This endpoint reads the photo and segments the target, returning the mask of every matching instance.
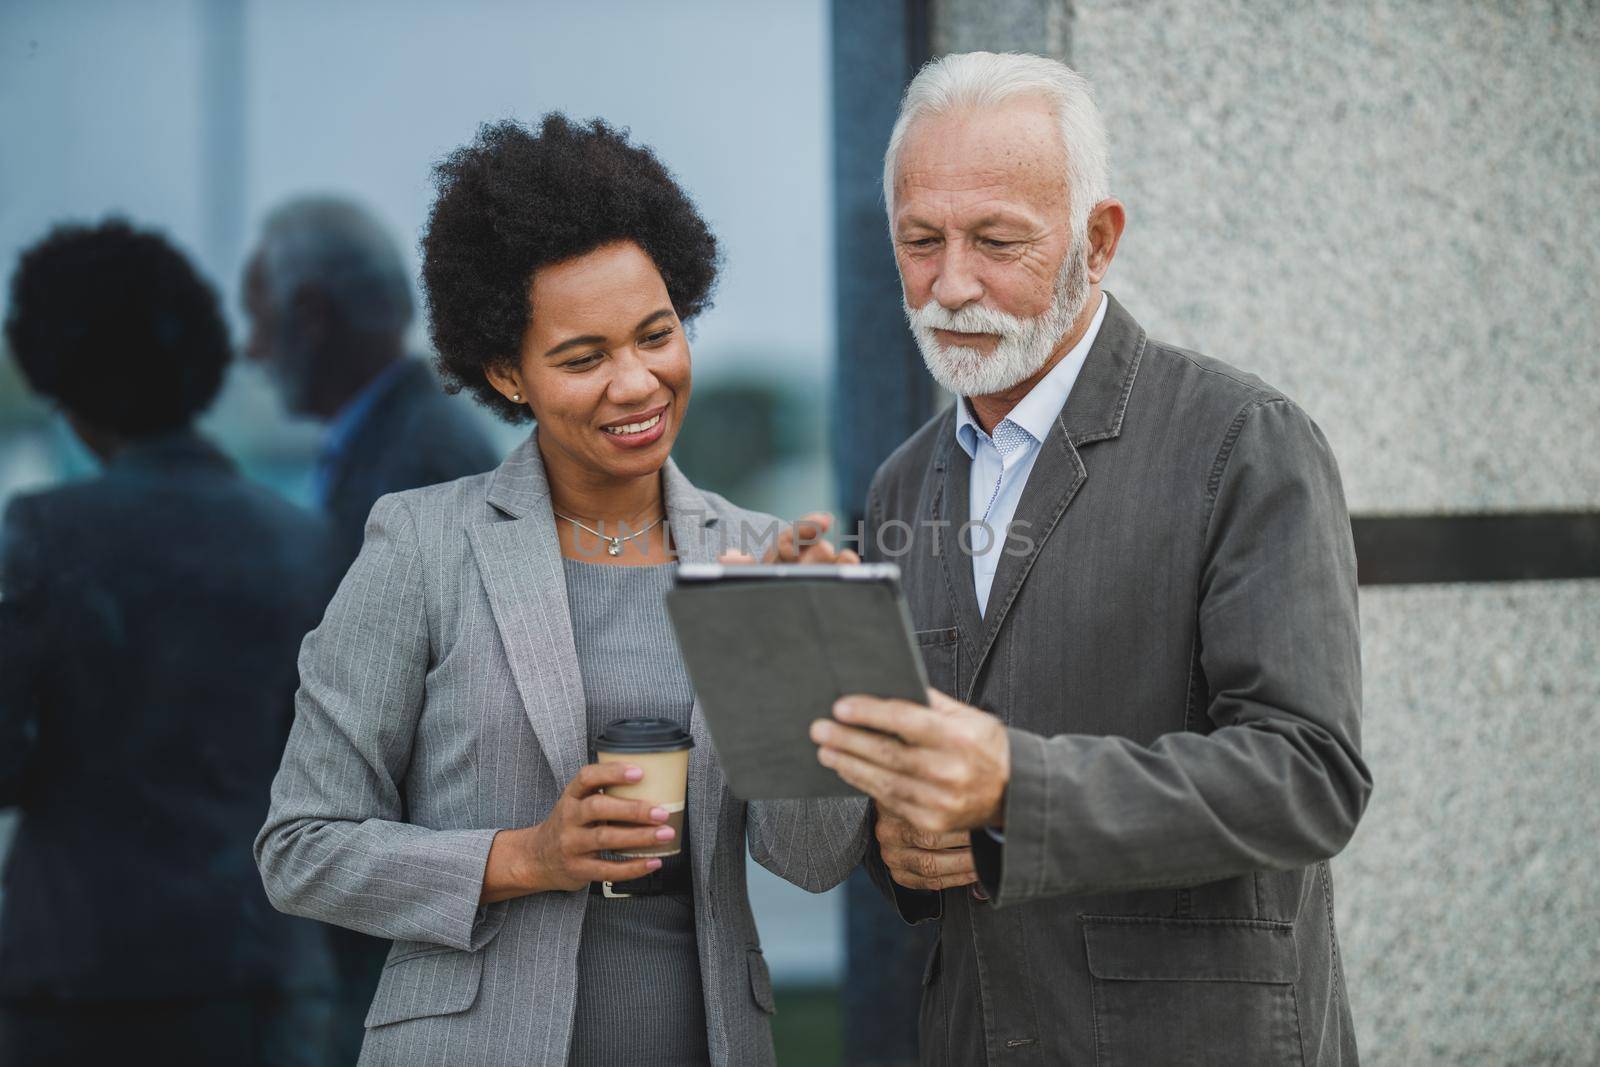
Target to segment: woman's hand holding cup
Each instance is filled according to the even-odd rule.
[[[531,891],[582,889],[596,881],[620,882],[636,879],[661,868],[660,858],[604,859],[600,853],[635,851],[659,847],[677,835],[666,823],[670,815],[667,809],[645,801],[605,795],[601,790],[635,783],[643,779],[642,769],[619,761],[584,766],[565,788],[548,818],[529,829],[525,855]]]

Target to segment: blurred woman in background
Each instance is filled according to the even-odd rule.
[[[29,387],[58,406],[75,433],[104,465],[95,478],[13,499],[5,512],[0,587],[0,805],[20,808],[21,823],[6,866],[0,926],[0,1064],[120,1063],[134,1050],[167,1064],[312,1064],[322,1062],[330,977],[322,929],[275,914],[260,893],[248,851],[292,714],[295,650],[332,593],[331,546],[323,523],[246,481],[192,425],[218,391],[230,357],[227,331],[212,291],[163,237],[113,221],[59,228],[24,254],[11,282],[5,340]]]

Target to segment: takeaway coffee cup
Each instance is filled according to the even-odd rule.
[[[607,795],[648,801],[669,811],[667,823],[676,832],[672,840],[650,848],[619,853],[630,858],[671,856],[680,853],[683,836],[687,775],[690,751],[694,743],[690,735],[672,720],[659,718],[634,718],[614,721],[601,730],[594,743],[599,763],[625,762],[642,768],[643,776],[639,782],[606,788]]]

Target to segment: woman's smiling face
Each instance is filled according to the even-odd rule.
[[[630,480],[657,472],[667,460],[687,406],[691,387],[690,350],[665,285],[652,259],[633,241],[619,241],[536,271],[530,288],[531,313],[517,368],[489,368],[490,381],[507,398],[519,394],[534,414],[545,462],[565,468],[570,475],[587,483]]]

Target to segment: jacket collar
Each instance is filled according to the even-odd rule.
[[[442,396],[439,385],[426,365],[419,359],[402,356],[366,385],[357,398],[349,402],[328,426],[319,453],[318,465],[326,467],[324,493],[329,500],[338,496],[346,480],[357,465],[356,460],[370,451],[369,447],[382,438],[384,426],[394,426],[411,404],[435,395]]]
[[[431,384],[431,377],[422,363],[409,357],[400,356],[380,370],[345,403],[328,423],[324,436],[323,453],[334,456],[342,455],[357,436],[373,421],[371,417],[380,406],[390,399],[389,394],[401,388]]]
[[[207,467],[224,471],[234,470],[234,464],[190,425],[181,429],[135,440],[123,446],[106,464],[107,471],[147,471],[177,468]]]
[[[1107,304],[1104,320],[1057,422],[1074,446],[1119,436],[1147,336],[1137,322],[1110,293],[1104,293]]]

